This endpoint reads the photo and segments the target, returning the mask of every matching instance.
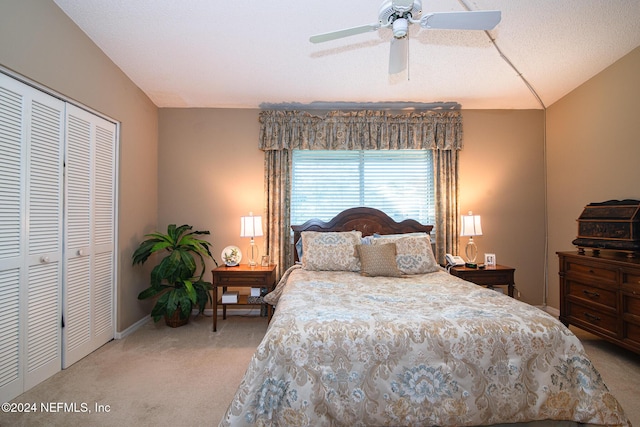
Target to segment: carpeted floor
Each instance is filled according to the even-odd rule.
[[[235,316],[228,316],[227,320],[218,319],[218,333],[212,333],[212,317],[193,318],[186,326],[174,329],[166,327],[163,321],[155,324],[151,321],[124,339],[112,341],[65,370],[60,372],[16,398],[13,402],[38,403],[60,402],[76,406],[81,411],[83,402],[91,412],[66,412],[64,407],[58,413],[34,413],[12,414],[0,413],[0,426],[119,426],[212,426],[217,425],[233,396],[254,351],[264,335],[267,327],[266,318]],[[104,411],[96,412],[96,405]]]
[[[161,323],[149,322],[127,338],[112,341],[64,371],[60,372],[17,398],[12,402],[35,403],[38,410],[34,413],[0,413],[0,426],[119,426],[217,426],[236,390],[252,355],[267,328],[266,319],[258,317],[228,316],[227,320],[219,320],[217,333],[211,332],[211,317],[194,317],[188,325],[173,330]],[[609,344],[583,331],[572,328],[584,343],[588,354],[610,388],[618,398],[634,425],[640,426],[640,356]],[[46,413],[40,410],[42,402],[59,411]]]

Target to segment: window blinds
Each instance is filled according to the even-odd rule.
[[[292,159],[292,181],[291,224],[301,224],[310,219],[317,218],[328,221],[344,209],[361,206],[378,208],[397,221],[410,218],[425,224],[433,224],[435,220],[435,205],[433,178],[432,151],[426,150],[293,150]]]

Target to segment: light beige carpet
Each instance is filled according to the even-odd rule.
[[[40,410],[40,403],[61,403],[71,410],[74,406],[81,411],[85,408],[91,412],[66,412],[61,406],[61,412],[12,414],[0,413],[0,426],[197,426],[217,426],[236,390],[252,355],[267,328],[266,319],[258,317],[228,316],[227,320],[218,319],[218,333],[211,332],[211,317],[193,318],[187,326],[175,329],[150,322],[126,338],[110,342],[64,371],[57,374],[18,397],[12,402],[35,403]],[[609,387],[621,402],[633,424],[640,427],[640,356],[611,345],[585,332],[572,328],[584,342],[588,353]],[[96,405],[104,411],[96,413]]]
[[[186,326],[174,329],[166,327],[163,321],[155,324],[151,321],[124,339],[112,341],[65,370],[60,372],[16,398],[13,402],[42,402],[85,403],[92,411],[96,405],[109,405],[109,412],[76,413],[72,412],[13,414],[0,413],[0,426],[119,426],[212,426],[217,425],[233,396],[254,351],[267,329],[267,318],[230,316],[225,320],[218,319],[218,332],[212,332],[212,317],[193,318]]]

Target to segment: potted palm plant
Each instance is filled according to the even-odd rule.
[[[200,238],[199,235],[209,235],[210,231],[191,231],[193,226],[172,224],[168,226],[166,234],[158,232],[146,235],[147,239],[142,242],[132,255],[133,265],[142,264],[154,253],[166,253],[165,257],[152,269],[150,286],[138,294],[138,299],[158,298],[150,314],[156,323],[163,316],[168,326],[175,327],[183,325],[187,323],[193,307],[198,306],[199,314],[203,312],[207,302],[211,301],[210,291],[212,287],[211,283],[203,280],[205,269],[205,259],[210,258],[218,265],[210,250],[210,243]]]

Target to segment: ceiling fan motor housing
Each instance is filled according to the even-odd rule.
[[[422,13],[421,7],[422,8],[421,0],[414,0],[410,8],[399,7],[395,5],[393,0],[384,0],[380,8],[379,15],[379,21],[382,26],[387,26],[394,23],[398,18],[403,18],[408,26],[407,18],[412,17],[415,19]],[[395,27],[394,29],[394,37],[395,35]]]

